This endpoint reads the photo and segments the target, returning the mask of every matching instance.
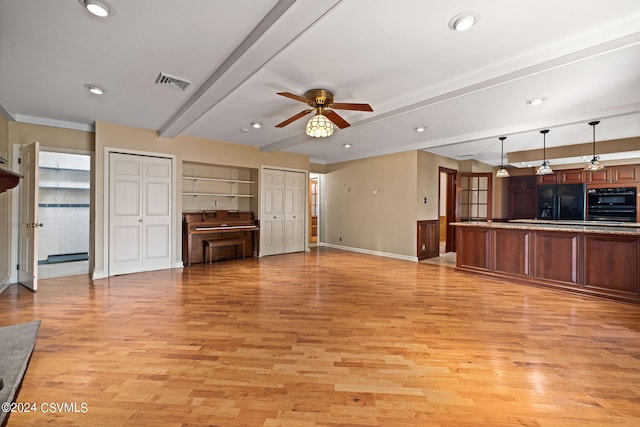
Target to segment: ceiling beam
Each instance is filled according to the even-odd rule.
[[[280,0],[253,30],[209,77],[205,82],[159,130],[159,137],[174,138],[220,102],[294,41],[344,0],[316,0],[303,2],[294,0]]]

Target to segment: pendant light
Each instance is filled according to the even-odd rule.
[[[596,155],[595,146],[596,143],[595,138],[595,126],[601,122],[599,121],[593,121],[588,123],[593,129],[593,158],[590,160],[584,170],[591,171],[595,171],[604,169],[604,167],[600,164],[599,160],[599,156]]]
[[[501,163],[495,177],[500,178],[509,177],[509,173],[505,167],[503,163],[504,155],[504,140],[508,137],[504,136],[502,136],[497,139],[501,140]]]
[[[541,130],[540,133],[543,134],[543,160],[544,158],[542,165],[537,169],[536,174],[537,175],[544,175],[553,174],[553,171],[549,165],[550,163],[546,158],[546,134],[550,131],[547,129],[543,130]]]

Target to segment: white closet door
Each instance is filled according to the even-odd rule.
[[[284,171],[268,169],[263,169],[261,178],[262,186],[262,210],[260,227],[261,231],[260,241],[261,245],[260,252],[261,255],[270,255],[284,252],[284,212],[285,208],[284,204],[285,192],[285,175]]]
[[[172,163],[170,158],[142,157],[143,163],[143,214],[142,219],[143,251],[143,271],[171,268],[171,224],[172,206],[171,202],[172,174]]]
[[[171,198],[172,168],[170,159],[115,153],[110,153],[110,171],[109,180],[110,184],[109,203],[109,275],[123,274],[171,267],[171,217],[172,213]]]
[[[109,204],[109,275],[123,274],[142,271],[142,175],[142,157],[117,153],[110,153],[109,164],[110,169]]]
[[[285,238],[285,242],[284,253],[304,251],[305,236],[306,204],[306,174],[303,172],[286,172],[285,177],[286,184],[285,187],[285,230],[284,234]]]

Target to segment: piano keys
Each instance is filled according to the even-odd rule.
[[[204,262],[203,240],[233,239],[242,238],[245,242],[245,251],[244,256],[257,256],[259,248],[259,221],[255,219],[252,212],[242,212],[235,210],[226,210],[206,211],[201,212],[183,213],[183,265]],[[220,248],[216,255],[226,258],[236,257],[234,248]]]

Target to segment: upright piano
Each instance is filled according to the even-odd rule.
[[[259,221],[254,218],[253,212],[243,212],[235,210],[224,210],[206,211],[201,212],[183,213],[183,264],[188,265],[204,262],[203,241],[208,240],[239,238],[244,240],[245,256],[257,256],[259,248]],[[221,254],[225,257],[236,257],[233,248],[221,248],[222,251],[229,249],[226,254]]]

